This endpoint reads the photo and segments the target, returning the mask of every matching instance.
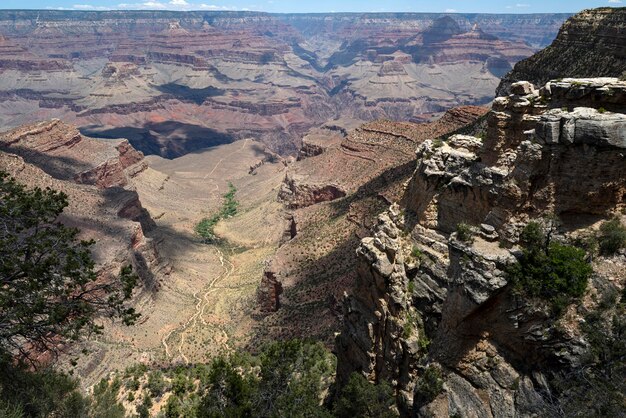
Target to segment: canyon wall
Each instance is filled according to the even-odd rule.
[[[72,12],[48,11],[0,11],[0,126],[7,128],[55,117],[79,126],[83,134],[105,138],[126,138],[140,151],[172,158],[195,150],[250,137],[259,139],[276,152],[296,155],[304,132],[328,122],[349,128],[372,119],[419,121],[457,105],[488,103],[499,80],[512,66],[552,40],[566,15],[354,14],[320,15],[275,15],[247,12]]]
[[[57,120],[53,120],[20,127],[0,134],[0,167],[20,183],[30,187],[48,187],[68,194],[69,205],[59,219],[64,225],[81,229],[80,239],[95,241],[92,251],[99,275],[116,276],[123,265],[131,265],[142,280],[140,292],[147,294],[156,291],[168,272],[168,263],[160,257],[157,242],[149,237],[156,225],[149,213],[144,209],[137,193],[130,184],[132,179],[148,168],[141,153],[137,151],[125,140],[105,142],[81,135],[77,128]]]
[[[510,73],[505,76],[497,90],[497,96],[508,94],[510,85],[516,81],[525,80],[540,86],[552,79],[571,77],[622,77],[626,71],[626,37],[624,33],[626,26],[626,8],[598,8],[584,11],[567,20],[551,45],[529,58],[519,62]]]
[[[581,305],[570,305],[563,316],[555,316],[545,304],[518,296],[504,271],[519,255],[519,234],[524,225],[543,216],[556,216],[562,223],[555,236],[562,241],[589,233],[604,219],[622,215],[626,204],[626,116],[625,83],[614,78],[554,80],[539,90],[525,81],[511,85],[512,95],[495,99],[483,138],[455,134],[445,141],[425,141],[418,149],[417,167],[407,187],[401,206],[394,204],[380,216],[369,237],[363,238],[358,249],[357,285],[351,295],[344,296],[344,327],[336,342],[339,385],[345,383],[351,372],[361,373],[373,382],[388,381],[395,388],[400,412],[407,416],[531,416],[546,413],[555,402],[549,381],[554,372],[575,370],[583,359],[589,344],[580,328],[585,312],[595,309],[604,289],[614,286],[620,291],[626,284],[626,261],[623,257],[595,259],[593,280]],[[461,224],[471,225],[473,239],[460,236]]]

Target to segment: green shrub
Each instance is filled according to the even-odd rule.
[[[522,231],[520,235],[520,242],[526,249],[533,250],[543,248],[546,244],[546,237],[541,224],[535,221],[530,221],[525,227]]]
[[[408,310],[406,316],[405,321],[403,325],[403,338],[408,338],[412,336],[414,331],[421,328],[421,322],[420,318],[417,313],[412,312],[414,311]]]
[[[153,405],[153,402],[151,397],[149,393],[145,392],[143,397],[143,401],[137,408],[137,413],[139,418],[149,418],[151,417],[150,410]]]
[[[89,401],[81,395],[78,382],[69,376],[51,369],[43,368],[36,371],[30,370],[26,365],[20,364],[12,357],[0,352],[0,417],[14,418],[31,417],[66,417],[91,416],[87,410]],[[98,384],[94,388],[94,393],[98,390]]]
[[[409,281],[408,285],[407,290],[409,294],[410,295],[414,293],[415,289],[415,283],[413,281]]]
[[[324,393],[328,391],[336,365],[333,357],[321,343],[314,343],[298,340],[291,340],[272,343],[264,347],[258,357],[236,354],[226,357],[222,356],[214,359],[205,382],[206,390],[198,408],[198,417],[250,417],[254,416],[271,417],[330,417],[329,411],[320,405]]]
[[[415,401],[417,405],[425,405],[431,402],[440,394],[443,389],[443,379],[440,367],[433,365],[429,365],[419,379],[416,388],[415,396],[416,400]]]
[[[202,237],[204,242],[211,242],[215,240],[215,236],[214,229],[215,226],[219,221],[221,219],[219,215],[214,215],[213,217],[207,218],[202,219],[196,226],[195,230],[198,235]]]
[[[124,374],[124,377],[128,378],[129,377],[133,377],[134,379],[138,379],[144,375],[148,370],[148,368],[145,364],[139,363],[138,362],[137,364],[127,367]]]
[[[626,228],[621,223],[619,219],[615,218],[615,219],[605,222],[601,225],[598,239],[599,243],[599,250],[602,255],[613,255],[619,250],[626,247]]]
[[[376,385],[370,382],[360,374],[356,373],[352,373],[347,384],[342,390],[334,408],[334,416],[341,418],[390,418],[398,416],[391,409],[394,403],[392,389],[386,382],[382,382]]]
[[[606,109],[603,107],[601,107],[597,109],[598,112],[602,114],[605,113],[606,113]]]
[[[459,240],[466,243],[472,243],[474,239],[474,232],[475,234],[474,228],[470,225],[463,222],[458,224],[456,228],[457,238]]]
[[[166,403],[165,408],[165,418],[178,418],[184,416],[184,414],[180,399],[175,395],[169,397]]]
[[[423,255],[423,253],[417,246],[413,246],[411,253],[411,256],[415,258],[416,259],[421,259]]]
[[[239,202],[235,200],[235,195],[237,190],[233,184],[229,182],[229,191],[223,195],[224,200],[220,212],[208,218],[203,219],[195,226],[195,232],[202,238],[205,243],[213,242],[216,238],[214,231],[214,228],[221,219],[227,219],[236,215],[239,206]]]
[[[133,391],[137,391],[139,389],[140,385],[140,383],[137,377],[133,377],[131,378],[125,382],[125,387],[129,390]]]
[[[172,390],[175,395],[183,395],[188,392],[192,390],[194,387],[193,383],[187,378],[187,376],[182,373],[177,373],[174,378],[172,382]]]
[[[102,379],[93,389],[93,395],[89,413],[89,417],[96,418],[124,418],[125,414],[125,411],[123,406],[117,402],[117,398],[121,384],[119,380],[117,379],[110,383],[106,379]]]
[[[529,297],[540,298],[549,302],[556,313],[560,312],[565,306],[584,294],[592,269],[591,265],[586,261],[586,252],[579,248],[550,241],[550,235],[546,236],[538,223],[532,222],[526,226],[519,239],[523,249],[520,259],[515,263],[509,266],[506,271],[509,282],[521,293]]]
[[[166,383],[161,372],[157,370],[149,374],[147,384],[147,388],[153,397],[158,397],[162,395],[166,388]]]
[[[431,343],[431,340],[426,336],[424,331],[422,330],[420,333],[419,339],[418,340],[418,344],[422,353],[427,353]]]

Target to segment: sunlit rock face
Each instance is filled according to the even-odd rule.
[[[117,12],[1,11],[0,16],[0,126],[9,127],[55,117],[77,124],[85,135],[107,138],[125,137],[139,151],[171,158],[188,152],[249,137],[259,139],[277,153],[297,155],[303,133],[332,119],[337,126],[354,127],[361,121],[384,119],[407,121],[424,120],[455,105],[489,103],[500,76],[510,70],[512,66],[552,40],[566,15],[468,15],[400,14],[275,15],[246,12]]]
[[[626,19],[626,8],[599,8],[582,11],[566,21],[552,44],[548,47],[529,58],[518,63],[512,71],[504,77],[497,90],[497,95],[501,96],[509,93],[510,84],[522,80],[529,81],[540,86],[553,79],[560,79],[570,77],[582,78],[587,77],[621,77],[626,69],[626,35],[624,30]]]
[[[341,385],[353,371],[361,373],[373,381],[387,380],[395,387],[402,414],[433,417],[469,413],[475,416],[531,416],[549,409],[547,377],[555,370],[574,370],[581,361],[587,342],[576,325],[583,320],[581,311],[572,305],[565,316],[557,319],[546,306],[519,297],[507,280],[506,267],[517,259],[520,229],[531,219],[554,215],[563,221],[562,237],[586,233],[600,220],[622,215],[626,204],[626,145],[625,82],[613,77],[553,80],[538,88],[525,80],[509,85],[511,94],[496,99],[487,120],[484,136],[454,135],[442,142],[427,140],[418,147],[416,168],[406,188],[402,206],[393,205],[383,213],[357,250],[358,262],[356,287],[344,298],[344,329],[337,339],[338,380]],[[603,272],[626,269],[623,256],[594,262],[597,275],[589,290],[591,294],[617,280],[622,287],[625,281]],[[435,399],[424,402],[418,387],[429,366],[442,370],[443,389]],[[474,225],[474,240],[463,241],[458,232],[460,224]]]

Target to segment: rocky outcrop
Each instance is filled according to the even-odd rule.
[[[344,312],[344,329],[335,342],[338,355],[338,368],[337,373],[340,385],[345,384],[351,371],[358,370],[372,381],[377,382],[384,380],[392,382],[401,396],[401,404],[406,408],[412,404],[414,387],[419,356],[422,351],[419,340],[425,338],[421,320],[415,309],[411,304],[411,296],[408,287],[409,282],[407,270],[415,269],[420,262],[407,251],[407,245],[403,236],[404,220],[399,207],[395,204],[386,212],[380,215],[373,231],[373,236],[363,239],[357,251],[358,262],[358,275],[355,294],[351,297],[345,295]]]
[[[559,234],[578,234],[598,219],[605,218],[626,208],[626,162],[624,155],[625,114],[605,110],[609,106],[621,110],[625,101],[616,100],[626,83],[611,79],[552,81],[539,90],[526,81],[511,85],[512,95],[497,98],[489,115],[485,139],[457,134],[444,141],[426,141],[419,146],[417,167],[407,187],[401,209],[394,205],[380,217],[371,237],[362,239],[358,251],[360,262],[356,287],[345,299],[343,332],[337,337],[338,381],[345,382],[351,372],[361,373],[372,381],[387,380],[397,391],[398,406],[404,416],[535,416],[545,413],[553,395],[549,380],[552,372],[576,369],[588,344],[577,325],[582,319],[580,312],[572,307],[564,317],[556,318],[544,304],[521,298],[512,288],[504,271],[516,258],[519,231],[528,220],[552,213],[564,221]],[[442,392],[431,398],[423,396],[423,378],[433,367],[441,370]],[[590,292],[614,279],[599,272]],[[456,232],[460,223],[470,225],[472,239],[462,238]],[[419,336],[414,346],[405,338],[410,332],[399,333],[399,323]],[[578,106],[593,104],[595,108]]]
[[[55,119],[28,126],[23,126],[0,135],[0,149],[20,155],[28,161],[40,167],[51,175],[64,180],[71,180],[84,184],[95,185],[100,188],[104,189],[116,186],[124,187],[128,184],[128,180],[146,168],[146,164],[143,160],[143,154],[134,149],[126,139],[111,141],[107,143],[83,136],[76,127]]]
[[[529,58],[518,62],[512,71],[503,78],[497,90],[496,95],[501,96],[508,94],[511,83],[523,80],[529,81],[537,85],[542,85],[549,80],[557,78],[572,77],[578,78],[589,77],[620,77],[626,70],[626,36],[624,30],[626,26],[626,8],[599,8],[584,11],[572,17],[562,26],[557,37],[551,45]]]
[[[268,265],[265,269],[261,282],[258,289],[257,296],[259,304],[259,310],[264,313],[276,312],[280,307],[280,297],[283,291],[282,284],[278,278],[276,272],[272,271],[271,267]]]
[[[147,168],[142,154],[134,149],[127,140],[101,141],[82,136],[76,127],[57,120],[53,120],[19,128],[0,134],[0,154],[2,161],[1,167],[6,170],[20,182],[30,187],[50,187],[68,194],[70,204],[61,217],[61,221],[82,230],[81,238],[96,240],[93,253],[101,275],[117,275],[121,265],[131,263],[144,281],[145,289],[154,289],[156,285],[156,274],[167,270],[167,264],[160,259],[155,242],[148,236],[155,226],[155,222],[142,204],[136,191],[129,185],[132,178]]]
[[[346,192],[339,185],[329,184],[308,184],[305,179],[300,176],[292,174],[288,174],[285,178],[283,185],[279,193],[279,199],[285,202],[290,209],[302,208],[319,203],[331,201],[346,196]]]
[[[334,126],[326,126],[309,132],[302,140],[302,145],[298,154],[298,160],[302,160],[306,158],[313,157],[322,154],[331,147],[335,146],[341,142],[341,140],[347,136],[347,132],[342,128]]]
[[[400,200],[404,183],[410,179],[415,167],[415,147],[425,139],[449,134],[483,117],[488,109],[481,107],[469,106],[451,110],[437,120],[426,123],[379,121],[366,124],[345,134],[341,129],[331,126],[313,131],[304,141],[325,147],[324,152],[294,161],[289,165],[290,177],[296,180],[296,185],[340,185],[347,195],[342,198],[289,210],[281,247],[273,255],[262,279],[258,302],[260,310],[267,312],[262,326],[264,338],[315,337],[331,345],[342,314],[341,302],[345,291],[354,288],[357,266],[365,266],[365,252],[357,258],[353,254],[361,238],[368,235],[370,227],[379,223],[378,216],[391,202]],[[288,186],[283,186],[287,198],[295,197]],[[393,216],[399,223],[402,216]]]

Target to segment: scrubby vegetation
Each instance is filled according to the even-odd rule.
[[[559,396],[549,403],[550,411],[557,416],[612,417],[622,417],[626,408],[626,288],[621,293],[612,286],[604,292],[597,308],[587,313],[581,327],[589,344],[586,354],[581,358],[582,362],[578,367],[566,373],[557,373],[552,380],[552,385]]]
[[[557,313],[574,300],[581,297],[585,292],[592,269],[591,265],[587,262],[585,251],[577,247],[552,241],[553,230],[550,226],[547,231],[539,222],[530,222],[521,233],[520,240],[522,247],[522,254],[517,263],[510,266],[507,271],[508,279],[519,292],[525,296],[542,299],[548,301]]]
[[[203,219],[196,225],[195,232],[201,237],[205,243],[209,243],[215,241],[216,237],[214,232],[214,228],[220,220],[230,218],[236,215],[240,203],[234,198],[237,190],[233,184],[229,182],[229,191],[223,195],[224,201],[219,212],[208,218]]]
[[[599,250],[601,254],[607,256],[615,254],[621,249],[626,248],[626,227],[623,226],[618,218],[605,222],[601,225],[598,238]]]
[[[341,418],[353,418],[357,417],[372,418],[390,418],[398,416],[392,409],[394,405],[392,388],[384,381],[377,385],[369,383],[361,374],[353,373],[348,381],[334,407],[334,416]]]
[[[440,394],[443,389],[443,378],[441,368],[435,365],[429,365],[420,377],[418,381],[415,394],[416,396],[416,405],[424,405],[429,403],[435,399]]]
[[[50,416],[103,418],[152,417],[151,410],[156,403],[161,405],[157,418],[198,417],[391,417],[398,416],[393,407],[395,403],[391,387],[385,382],[375,385],[355,373],[333,402],[335,358],[322,344],[299,340],[270,343],[256,356],[242,351],[216,357],[210,364],[198,364],[158,370],[141,365],[134,366],[95,385],[90,395],[80,394],[77,380],[65,374],[48,369],[36,372],[14,365],[7,356],[0,363],[0,416],[13,418]],[[131,405],[130,410],[121,405],[124,400]]]
[[[334,417],[391,417],[396,416],[392,409],[394,399],[391,388],[385,383],[373,385],[360,375],[353,375],[332,406],[330,400],[333,390],[335,358],[321,343],[298,340],[267,344],[257,356],[244,352],[218,356],[209,364],[199,364],[160,370],[150,370],[141,365],[127,369],[121,378],[126,381],[138,380],[143,383],[137,388],[128,384],[119,384],[119,377],[100,384],[104,387],[115,389],[117,398],[129,399],[127,393],[132,393],[138,416],[145,416],[148,406],[167,399],[158,417]],[[152,391],[155,380],[163,383],[158,386],[165,391],[156,396]]]
[[[474,239],[475,230],[474,230],[473,226],[463,222],[457,225],[456,229],[457,239],[463,242],[468,243],[472,243]]]

